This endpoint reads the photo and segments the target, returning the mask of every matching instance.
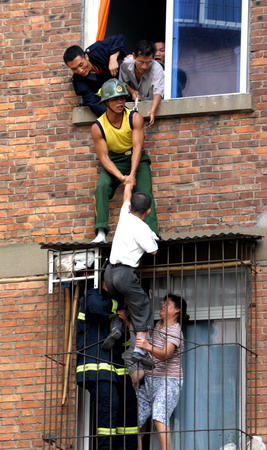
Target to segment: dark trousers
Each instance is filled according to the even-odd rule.
[[[137,401],[135,392],[132,386],[131,380],[129,375],[122,377],[121,381],[117,383],[103,380],[89,383],[89,391],[92,397],[94,405],[93,413],[95,420],[95,426],[97,435],[95,449],[116,450],[120,448],[131,449],[137,449]]]
[[[146,331],[152,328],[151,323],[151,308],[150,301],[147,294],[146,294],[141,285],[139,276],[135,269],[129,266],[121,265],[115,267],[109,263],[105,271],[104,277],[109,293],[116,298],[117,295],[122,294],[125,298],[127,306],[135,332],[142,331]]]
[[[97,189],[95,195],[95,230],[102,228],[108,231],[109,205],[109,200],[112,199],[118,186],[122,183],[118,179],[102,168],[98,180]],[[156,234],[159,233],[154,201],[153,196],[150,166],[151,162],[149,156],[145,154],[142,154],[136,176],[136,185],[134,190],[137,192],[143,192],[151,196],[152,201],[151,206],[151,211],[146,218],[145,221]],[[117,154],[113,154],[109,157],[123,175],[129,175],[131,168],[131,155]]]

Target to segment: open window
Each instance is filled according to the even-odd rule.
[[[107,31],[107,36],[114,34],[121,33],[125,35],[131,52],[136,42],[141,39],[147,39],[155,42],[165,40],[166,45],[165,68],[166,81],[165,88],[165,99],[172,98],[247,92],[248,0],[168,0],[160,2],[136,0],[126,6],[124,0],[111,0]]]

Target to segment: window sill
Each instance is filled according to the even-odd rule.
[[[158,109],[156,117],[159,118],[167,118],[185,116],[193,116],[201,114],[218,114],[227,112],[246,111],[254,111],[254,105],[253,96],[250,94],[224,94],[222,95],[180,98],[178,99],[163,100]],[[87,106],[80,106],[73,109],[72,123],[77,126],[83,126],[92,124],[96,119],[96,117]],[[151,105],[151,101],[144,102],[139,102],[138,109],[145,119],[149,116],[147,114]],[[132,110],[134,103],[130,102],[125,104]]]

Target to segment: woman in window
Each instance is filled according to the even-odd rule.
[[[183,381],[183,375],[181,361],[181,356],[184,346],[184,341],[181,326],[187,317],[186,311],[188,306],[182,297],[172,294],[168,294],[164,299],[160,312],[161,320],[156,324],[152,338],[152,344],[145,339],[141,338],[136,338],[136,346],[148,351],[155,364],[155,368],[151,370],[145,370],[144,384],[140,388],[138,392],[139,410],[139,426],[141,430],[145,425],[150,416],[157,430],[160,444],[162,450],[170,450],[170,418],[178,402]],[[142,448],[141,441],[138,449]]]

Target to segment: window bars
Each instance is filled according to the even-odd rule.
[[[144,255],[139,271],[144,289],[149,293],[155,321],[159,319],[160,304],[166,294],[170,292],[183,296],[187,303],[189,319],[184,327],[184,348],[182,359],[184,378],[180,399],[172,415],[170,430],[172,449],[218,450],[228,443],[235,442],[237,449],[244,449],[252,434],[257,434],[256,396],[257,392],[256,362],[257,358],[257,298],[255,260],[255,246],[258,236],[226,234],[217,236],[160,241],[158,255]],[[89,288],[99,289],[101,276],[109,254],[109,244],[95,249],[82,244],[79,248],[71,245],[53,244],[53,248],[48,245],[42,247],[48,249],[49,273],[49,291],[47,305],[45,393],[43,448],[90,450],[101,448],[101,437],[106,436],[110,443],[110,448],[130,448],[128,436],[136,436],[138,429],[137,417],[129,424],[129,409],[133,410],[138,394],[131,398],[128,371],[132,369],[123,362],[114,364],[115,358],[112,349],[110,361],[101,359],[99,350],[103,341],[99,333],[95,344],[88,347],[85,336],[82,348],[77,349],[76,335],[79,318],[83,321],[84,331],[90,324],[81,308]],[[103,384],[99,368],[108,368],[109,425],[101,432],[99,403],[103,401]],[[79,356],[84,368],[93,367],[96,371],[94,396],[90,395],[85,368],[82,374],[83,381],[77,386],[77,373]],[[144,433],[143,448],[159,449],[158,435],[150,419]],[[120,401],[121,426],[113,427],[114,404]],[[70,255],[71,275],[67,276],[68,270],[60,264],[66,255]],[[95,355],[95,365],[87,361],[89,348],[99,348]],[[81,270],[75,259],[77,253],[85,253],[85,263]],[[129,336],[125,334],[123,344],[125,350]],[[115,376],[120,379],[119,389],[115,381]],[[92,252],[95,261],[89,265]]]

